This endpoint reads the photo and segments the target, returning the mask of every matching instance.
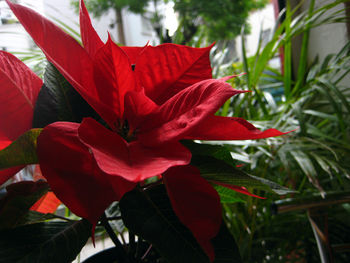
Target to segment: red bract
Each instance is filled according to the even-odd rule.
[[[155,47],[119,47],[109,38],[106,44],[102,42],[93,28],[83,1],[80,1],[80,25],[83,47],[58,27],[32,10],[6,0],[19,20],[48,58],[81,95],[95,110],[108,125],[103,125],[91,118],[84,119],[82,123],[57,122],[45,127],[38,139],[38,155],[42,171],[57,196],[75,213],[86,218],[95,223],[105,208],[114,200],[120,199],[124,193],[132,189],[135,184],[153,176],[163,174],[169,195],[175,211],[180,219],[192,232],[212,260],[214,256],[210,240],[216,235],[221,223],[221,209],[217,193],[200,175],[196,168],[188,166],[191,158],[191,152],[180,144],[179,140],[186,139],[220,140],[243,139],[258,139],[284,134],[273,129],[262,132],[243,119],[219,117],[214,115],[221,105],[232,96],[243,92],[232,88],[224,79],[218,80],[212,79],[209,57],[210,48],[194,48],[170,44],[166,44]],[[198,206],[202,202],[209,207]]]
[[[215,256],[210,240],[216,236],[221,225],[221,214],[220,199],[217,192],[214,189],[207,181],[200,176],[199,170],[195,167],[187,165],[189,166],[179,166],[171,168],[163,175],[165,185],[174,210],[181,222],[189,228],[202,247],[209,257],[212,262]]]
[[[35,102],[40,89],[42,85],[42,80],[37,76],[23,63],[18,59],[9,53],[0,50],[0,132],[0,150],[6,147],[20,135],[32,127],[32,122]],[[13,175],[19,171],[22,167],[16,167],[0,171],[0,185],[10,178]]]

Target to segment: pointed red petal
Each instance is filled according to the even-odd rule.
[[[254,197],[262,199],[266,199],[266,198],[255,195],[249,192],[245,187],[241,186],[232,185],[219,182],[215,181],[210,181],[216,184],[220,185],[224,187],[229,188],[237,192]]]
[[[34,11],[26,7],[13,3],[8,0],[6,0],[11,9],[24,27],[31,36],[35,42],[44,53],[49,61],[52,62],[61,73],[73,86],[88,103],[100,114],[103,119],[109,123],[115,121],[115,117],[108,107],[97,101],[98,95],[93,78],[93,65],[91,59],[87,53],[74,38],[73,38],[58,27],[53,23]]]
[[[99,100],[110,107],[115,113],[118,119],[123,118],[124,104],[124,96],[127,91],[135,90],[136,86],[133,72],[128,57],[123,50],[114,43],[110,37],[109,37],[106,45],[99,49],[94,58],[94,79],[96,84],[99,88],[98,93]]]
[[[275,129],[270,129],[263,131],[261,131],[247,121],[241,118],[233,117],[209,116],[206,120],[202,122],[192,130],[189,133],[186,137],[186,139],[211,140],[239,140],[260,139],[278,136],[283,135],[289,132],[284,133],[279,131]]]
[[[91,21],[90,17],[87,10],[83,0],[80,0],[80,7],[79,11],[80,19],[80,29],[82,41],[85,49],[91,57],[94,57],[94,55],[99,48],[101,48],[104,44],[93,27]]]
[[[0,120],[0,141],[7,139],[11,141],[15,139],[24,132],[32,127],[32,121],[34,108],[37,96],[42,85],[42,80],[23,63],[18,59],[12,55],[6,52],[0,51]]]
[[[209,241],[216,236],[219,230],[222,221],[221,212],[220,199],[217,193],[211,185],[206,180],[201,177],[198,168],[191,166],[179,166],[171,168],[164,173],[163,177],[172,206],[176,214],[182,223],[189,228],[212,262],[215,256],[213,247]]]
[[[83,82],[84,74],[82,74],[91,64],[90,58],[83,48],[73,38],[58,27],[53,23],[34,11],[18,4],[15,4],[8,0],[6,0],[11,9],[21,23],[36,43],[43,51],[47,57],[74,86],[81,86]],[[91,74],[92,69],[90,69]]]
[[[101,170],[108,174],[115,176],[120,177],[132,182],[139,182],[151,177],[158,175],[165,171],[170,167],[178,165],[185,165],[189,163],[192,154],[183,146],[179,142],[169,143],[161,147],[151,148],[144,147],[137,141],[128,143],[116,133],[109,130],[91,118],[83,119],[83,121],[79,129],[79,139],[90,148],[97,163]]]
[[[229,84],[219,80],[212,79],[208,80],[202,81],[183,90],[175,95],[160,107],[158,111],[148,116],[144,126],[140,127],[140,132],[139,139],[146,145],[154,145],[174,140],[178,140],[183,138],[210,115],[214,114],[221,105],[229,98],[234,95],[245,91],[234,90]]]
[[[193,84],[203,80],[212,78],[209,54],[211,47],[203,48],[195,48],[171,44],[165,44],[154,47],[148,46],[143,50],[136,62],[135,72],[142,85],[145,89],[147,95],[159,105],[163,103],[177,93],[187,87]]]
[[[41,169],[51,188],[58,198],[74,213],[79,216],[86,218],[92,223],[96,223],[106,208],[115,200],[119,200],[124,193],[132,189],[134,185],[118,177],[112,177],[102,172],[98,167],[92,155],[87,147],[81,143],[77,135],[79,124],[64,122],[57,122],[46,126],[38,138],[38,155]]]

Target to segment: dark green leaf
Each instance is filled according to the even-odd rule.
[[[85,220],[70,222],[53,222],[33,224],[19,227],[14,229],[0,231],[0,263],[30,263],[34,262],[39,263],[65,263],[72,262],[85,244],[91,233],[91,224]]]
[[[45,194],[48,192],[49,187],[46,182],[40,182],[24,181],[18,183],[12,184],[7,187],[7,194],[0,201],[0,229],[11,228],[26,222],[26,218],[30,208]]]
[[[49,124],[58,121],[63,121],[80,122],[85,117],[97,117],[96,113],[89,105],[60,73],[60,72],[49,62],[45,70],[44,79],[44,84],[39,93],[34,111],[33,123],[33,127],[44,127]]]
[[[37,223],[47,221],[47,220],[58,219],[58,218],[55,214],[47,213],[42,213],[35,211],[30,210],[18,221],[17,226],[18,226]],[[60,216],[59,219],[62,219]],[[69,221],[68,219],[67,221]]]
[[[37,138],[41,132],[41,129],[31,129],[19,137],[16,141],[12,142],[9,146],[4,149],[0,151],[0,170],[3,169],[21,165],[34,164],[38,162],[37,158],[36,151]]]
[[[152,244],[167,261],[173,263],[202,263],[209,262],[209,260],[200,247],[191,233],[178,219],[173,211],[165,189],[163,185],[153,188],[149,191],[143,192],[137,189],[125,194],[119,203],[124,223],[130,230]]]
[[[211,145],[207,144],[195,143],[192,141],[182,141],[182,144],[188,148],[191,152],[193,156],[210,156],[215,158],[219,160],[221,160],[230,165],[234,165],[234,160],[233,160],[229,150],[224,146],[218,145]]]
[[[261,178],[250,175],[234,167],[212,157],[206,156],[193,156],[191,163],[198,167],[200,171],[202,176],[206,179],[210,181],[224,183],[239,186],[250,187],[267,191],[271,191],[281,195],[281,194],[285,194],[290,193],[294,191],[279,185],[266,179]]]

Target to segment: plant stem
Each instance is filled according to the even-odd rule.
[[[109,223],[105,213],[104,213],[101,218],[101,223],[104,227],[109,236],[115,245],[116,249],[117,247],[118,262],[123,262],[128,263],[130,262],[128,258],[127,254],[123,246],[114,232],[112,228]]]

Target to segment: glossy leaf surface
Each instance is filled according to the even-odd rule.
[[[271,191],[281,195],[281,194],[285,194],[290,193],[294,191],[279,185],[269,180],[253,176],[248,174],[243,171],[238,169],[223,162],[208,156],[203,156],[199,157],[192,157],[192,163],[197,166],[200,170],[203,177],[210,181],[217,182],[224,184],[239,186],[250,187],[267,191]]]
[[[91,225],[85,220],[70,222],[54,222],[33,224],[24,226],[9,230],[0,231],[0,262],[3,263],[7,262],[22,263],[27,262],[48,263],[46,262],[55,263],[72,262],[85,244],[91,234]]]
[[[82,118],[90,116],[93,117],[97,117],[96,112],[91,107],[52,64],[49,62],[45,69],[44,78],[45,82],[39,94],[35,105],[33,121],[33,127],[40,128],[57,121],[64,121],[81,122]]]

